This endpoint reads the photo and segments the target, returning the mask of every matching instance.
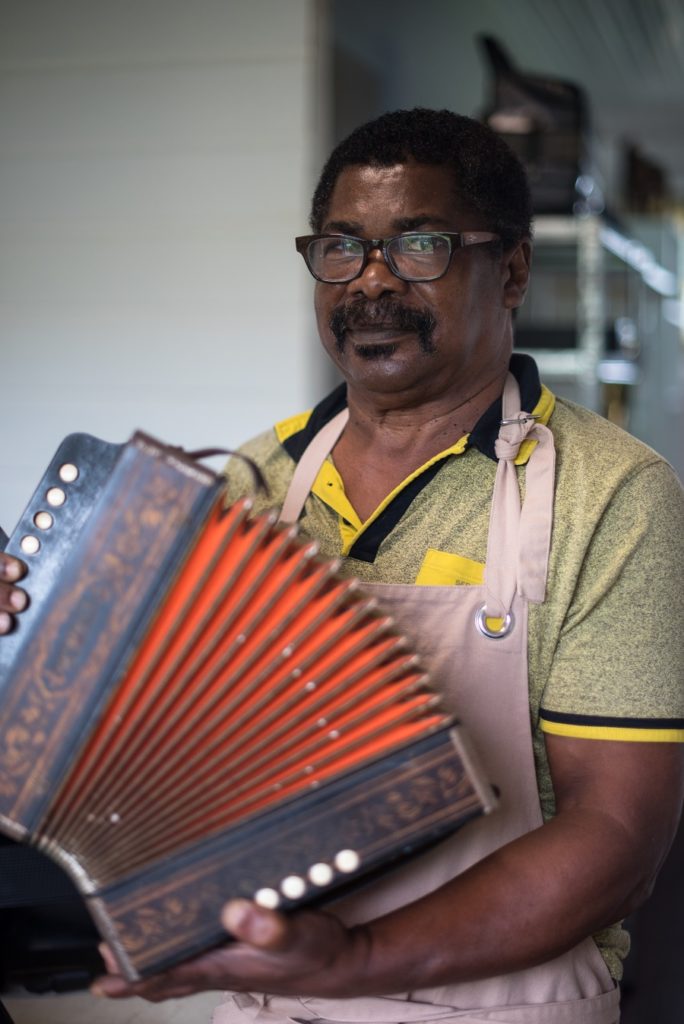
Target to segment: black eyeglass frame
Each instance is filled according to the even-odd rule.
[[[351,235],[330,233],[295,237],[296,250],[301,254],[310,273],[319,282],[333,284],[347,284],[361,276],[369,262],[370,253],[375,250],[380,250],[387,265],[395,276],[407,282],[428,282],[437,280],[446,275],[450,267],[454,252],[458,249],[500,240],[500,235],[486,231],[446,232],[438,231],[415,231],[403,233],[383,239],[366,239]],[[411,277],[399,272],[387,247],[397,239],[416,236],[436,236],[448,240],[449,252],[447,263],[443,271],[438,274],[426,277]],[[309,261],[308,248],[314,241],[337,238],[348,239],[360,243],[363,249],[363,256],[360,268],[350,277],[330,280],[319,276],[313,269]]]

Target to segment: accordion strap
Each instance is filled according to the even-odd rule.
[[[304,451],[295,469],[278,521],[284,524],[292,524],[297,521],[323,462],[341,435],[349,417],[349,411],[346,407],[330,420],[314,437]]]

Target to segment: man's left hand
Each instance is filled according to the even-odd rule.
[[[246,900],[237,899],[227,903],[222,912],[222,923],[234,941],[143,981],[130,983],[120,976],[110,951],[105,947],[102,952],[110,974],[96,980],[92,988],[93,994],[117,998],[138,996],[153,1002],[182,997],[207,990],[256,991],[288,995],[316,994],[324,977],[326,994],[349,995],[346,980],[356,972],[364,957],[366,941],[362,929],[347,929],[333,916],[323,913],[303,911],[287,916],[260,907]]]

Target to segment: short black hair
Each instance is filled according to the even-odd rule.
[[[313,197],[310,222],[313,232],[319,232],[325,220],[336,181],[343,170],[352,165],[388,167],[412,159],[421,164],[444,165],[452,168],[455,192],[474,212],[481,213],[485,222],[483,227],[500,235],[505,249],[531,234],[532,204],[529,185],[524,167],[508,145],[489,127],[473,119],[445,110],[415,109],[389,112],[357,128],[333,150],[323,169]]]

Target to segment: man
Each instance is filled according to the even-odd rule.
[[[392,875],[323,912],[300,911],[287,917],[242,900],[227,904],[222,919],[236,941],[150,981],[128,987],[119,977],[101,979],[96,990],[114,997],[138,993],[153,1001],[214,987],[229,990],[215,1024],[252,1020],[409,1021],[441,1019],[610,1024],[619,1018],[617,982],[628,943],[618,922],[646,897],[676,829],[683,789],[682,635],[678,621],[684,550],[684,508],[674,473],[656,454],[593,414],[558,399],[540,385],[532,360],[512,357],[512,312],[524,300],[530,265],[530,201],[523,169],[502,142],[482,125],[446,112],[416,110],[389,114],[357,130],[332,153],[313,199],[312,230],[298,246],[316,280],[315,307],[321,341],[346,382],[310,413],[294,417],[244,447],[266,473],[273,501],[329,554],[344,556],[344,570],[373,588],[422,652],[446,700],[465,722],[502,797],[500,810]],[[16,587],[0,588],[0,607],[9,616]],[[330,432],[322,451],[308,447],[322,427]],[[239,469],[230,474],[234,494],[248,486]]]

